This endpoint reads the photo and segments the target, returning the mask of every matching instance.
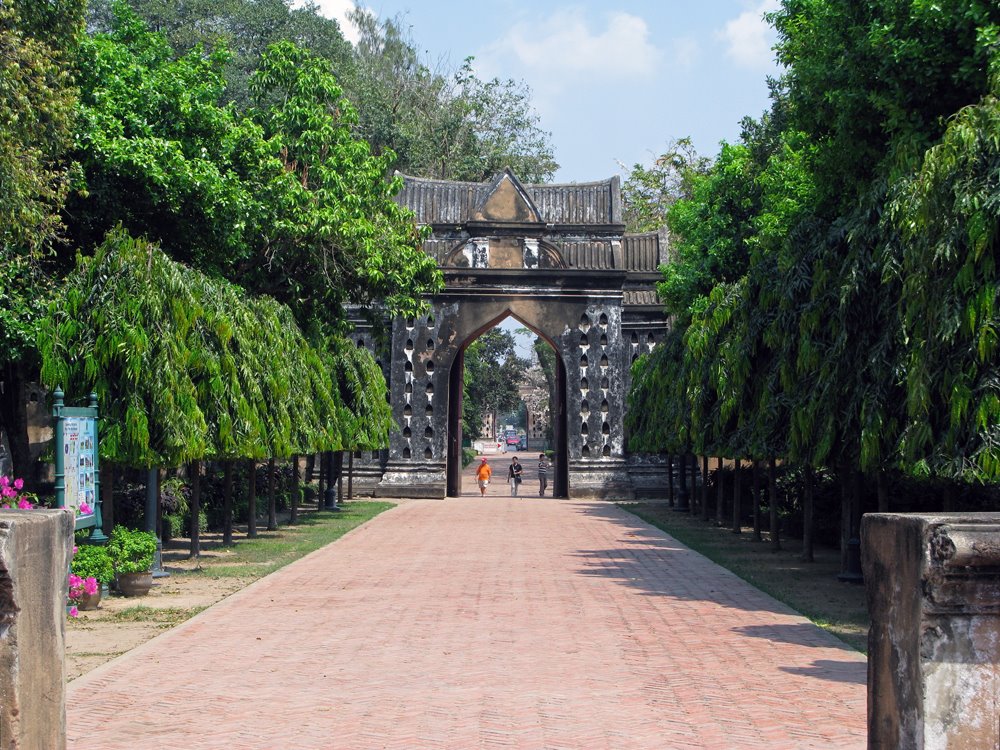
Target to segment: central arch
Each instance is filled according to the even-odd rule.
[[[553,448],[555,455],[552,480],[552,496],[558,498],[569,497],[569,456],[567,440],[566,379],[566,368],[558,346],[542,332],[508,309],[498,316],[482,324],[468,335],[458,349],[451,366],[448,378],[447,454],[446,475],[446,494],[453,497],[461,495],[463,467],[462,462],[462,402],[464,391],[464,357],[466,349],[485,332],[490,330],[508,318],[515,319],[547,343],[555,353],[555,374],[554,403],[549,405],[553,428]]]
[[[666,262],[666,245],[658,234],[625,235],[618,177],[591,183],[524,185],[507,169],[490,182],[466,183],[405,177],[398,200],[428,232],[423,250],[437,261],[444,281],[443,289],[427,298],[429,313],[391,321],[392,336],[383,360],[393,414],[400,428],[389,435],[389,445],[372,468],[376,496],[440,498],[460,491],[461,406],[465,348],[483,332],[510,315],[552,346],[557,359],[556,454],[553,490],[577,498],[627,499],[664,485],[659,457],[627,456],[623,414],[632,361],[662,338],[668,325],[655,293],[659,265]]]

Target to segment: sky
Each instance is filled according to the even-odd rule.
[[[640,0],[616,3],[587,0],[563,3],[540,0],[492,0],[485,2],[434,0],[368,0],[362,4],[381,18],[400,18],[428,63],[456,68],[470,55],[478,77],[523,80],[529,87],[542,130],[549,131],[558,164],[555,182],[584,182],[605,179],[616,174],[626,176],[634,164],[649,166],[677,138],[690,137],[699,154],[715,156],[721,140],[736,141],[744,115],[758,116],[768,108],[767,76],[779,74],[772,49],[775,35],[762,19],[765,12],[777,9],[778,0]],[[349,40],[353,33],[345,14],[352,0],[317,0],[323,14],[339,20]]]

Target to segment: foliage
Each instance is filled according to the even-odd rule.
[[[666,226],[668,211],[677,200],[690,196],[694,181],[710,167],[711,160],[697,154],[689,138],[681,138],[669,144],[667,151],[658,157],[649,168],[636,163],[622,187],[623,215],[627,231],[634,232],[656,231]]]
[[[1000,47],[994,56],[995,84],[980,102],[962,109],[950,121],[941,142],[927,151],[919,168],[896,184],[888,218],[903,240],[900,264],[886,266],[886,273],[901,280],[900,311],[905,342],[907,424],[902,438],[903,455],[923,473],[1000,478],[1000,374],[998,370],[998,283],[997,257],[1000,244]]]
[[[397,168],[407,174],[451,180],[484,181],[508,166],[526,182],[549,181],[556,169],[549,133],[540,130],[538,117],[530,107],[530,89],[521,81],[493,79],[484,82],[473,73],[473,58],[466,58],[457,70],[434,69],[420,57],[416,43],[408,37],[400,18],[380,19],[362,8],[350,14],[360,33],[352,69],[339,79],[359,112],[359,132],[378,154],[389,149],[398,155]]]
[[[475,460],[477,456],[477,452],[470,448],[462,447],[462,467],[465,468]]]
[[[684,451],[689,447],[731,456],[777,457],[818,467],[885,472],[897,466],[911,473],[993,480],[998,474],[994,255],[998,222],[996,87],[987,78],[999,74],[1000,6],[975,0],[901,4],[883,0],[859,5],[841,0],[787,0],[769,17],[779,33],[778,51],[787,75],[772,84],[772,110],[758,121],[745,120],[740,144],[726,145],[710,167],[691,175],[684,194],[668,208],[674,256],[658,288],[676,327],[660,350],[635,364],[628,420],[632,449]]]
[[[521,401],[518,386],[528,365],[527,361],[517,356],[514,336],[508,331],[495,328],[484,333],[466,348],[464,359],[463,435],[471,439],[480,438],[484,415],[491,413],[500,413],[519,409]]]
[[[327,62],[285,41],[268,48],[251,80],[251,91],[262,108],[253,113],[263,124],[265,136],[282,143],[281,157],[285,171],[295,176],[295,189],[283,197],[292,210],[278,219],[278,235],[265,251],[269,277],[278,277],[286,289],[297,289],[297,296],[289,301],[299,320],[318,325],[329,320],[329,311],[349,301],[364,306],[376,305],[389,314],[417,314],[421,309],[420,294],[438,290],[442,282],[435,262],[422,249],[423,232],[414,226],[411,214],[392,199],[401,186],[401,179],[384,180],[394,154],[372,155],[368,145],[351,133],[357,117],[354,107],[345,100]]]
[[[59,229],[59,211],[67,189],[69,173],[62,156],[70,141],[75,94],[69,64],[82,24],[83,0],[59,0],[47,3],[3,3],[0,7],[0,118],[0,192],[4,197],[0,207],[0,249],[5,254],[0,269],[0,289],[7,286],[4,268],[15,253],[37,252],[53,241]]]
[[[38,334],[46,384],[63,384],[71,394],[96,391],[102,407],[102,459],[133,466],[169,466],[204,457],[261,457],[340,447],[338,391],[320,357],[306,342],[288,311],[267,298],[248,298],[236,286],[213,280],[175,263],[150,243],[134,240],[117,229],[91,259],[82,258]]]
[[[147,572],[151,570],[156,549],[156,536],[153,532],[133,530],[118,524],[113,530],[106,547],[116,575]]]
[[[391,199],[400,184],[384,180],[391,157],[376,158],[351,133],[353,116],[325,62],[286,41],[267,52],[250,82],[258,108],[247,114],[226,105],[228,50],[218,43],[209,54],[197,47],[178,57],[160,34],[152,33],[124,3],[117,3],[110,32],[88,37],[80,52],[81,101],[75,155],[84,174],[65,211],[71,238],[88,253],[116,226],[158,242],[172,258],[214,276],[220,275],[287,304],[309,337],[321,339],[339,332],[344,301],[383,302],[390,313],[419,309],[421,292],[436,290],[440,274],[421,248],[422,236],[407,213]]]
[[[114,577],[114,568],[109,552],[104,546],[88,544],[79,545],[71,561],[70,572],[81,578],[92,577],[102,584],[108,584]]]

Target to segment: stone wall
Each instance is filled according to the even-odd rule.
[[[65,746],[65,670],[64,666],[66,599],[66,580],[72,545],[73,516],[65,511],[34,510],[30,511],[0,510],[0,748],[59,750]]]
[[[940,515],[896,514],[867,514],[862,520],[863,564],[871,623],[869,642],[868,719],[870,748],[907,748],[911,750],[978,750],[1000,748],[1000,512]]]

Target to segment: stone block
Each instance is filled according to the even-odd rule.
[[[66,724],[65,697],[65,632],[67,575],[73,540],[73,517],[69,512],[53,510],[0,510],[0,749],[57,750],[65,747]]]
[[[869,747],[877,749],[946,750],[977,750],[1000,747],[1000,512],[936,515],[906,514],[867,514],[862,521],[862,559],[871,623],[869,635],[868,704]]]

